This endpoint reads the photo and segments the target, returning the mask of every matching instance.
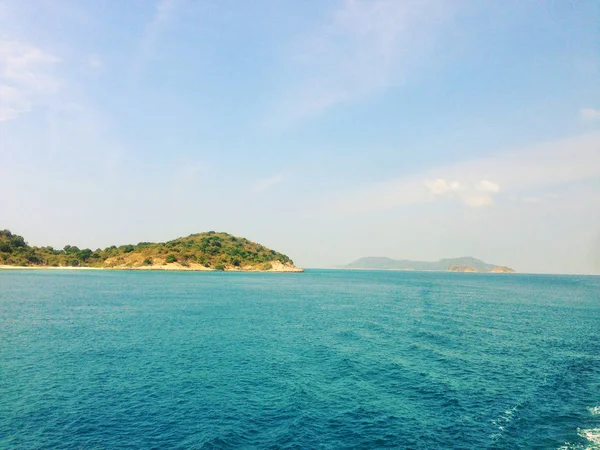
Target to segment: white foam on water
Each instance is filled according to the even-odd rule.
[[[577,444],[572,444],[568,442],[556,450],[600,450],[600,427],[595,428],[585,429],[578,429],[578,435],[586,440],[587,444],[583,445]],[[591,415],[600,415],[600,406],[596,406],[587,408]]]
[[[593,415],[600,415],[600,406],[594,406],[596,407],[592,407],[588,408],[588,411]]]
[[[504,413],[494,420],[492,420],[492,424],[496,427],[498,431],[494,433],[490,436],[493,440],[499,439],[505,431],[506,428],[509,424],[513,418],[513,414],[518,410],[519,405],[515,405],[513,408],[505,410]]]
[[[578,433],[580,437],[586,439],[587,443],[582,445],[583,444],[573,444],[569,442],[566,443],[556,450],[600,450],[600,428],[595,428],[593,429],[578,429]]]
[[[600,448],[600,428],[592,428],[594,429],[589,429],[579,430],[579,435],[584,438],[588,440],[591,443],[596,445],[587,448],[593,449]]]

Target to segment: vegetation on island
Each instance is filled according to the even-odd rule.
[[[0,265],[35,267],[78,267],[132,269],[146,269],[159,268],[199,270],[297,270],[289,257],[244,238],[237,237],[227,233],[211,231],[192,235],[161,243],[141,242],[135,245],[112,246],[102,249],[92,250],[88,248],[81,249],[76,246],[66,245],[62,250],[51,247],[37,247],[28,245],[23,237],[12,233],[8,230],[0,230]]]

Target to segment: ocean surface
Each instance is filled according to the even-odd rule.
[[[441,449],[600,449],[600,277],[356,271],[308,271],[302,274],[276,274],[13,270],[0,272],[0,449],[169,449],[222,448],[325,449],[376,448]]]

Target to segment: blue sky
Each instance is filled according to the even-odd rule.
[[[44,1],[3,0],[0,7],[0,226],[23,235],[34,245],[96,247],[140,241],[157,241],[214,229],[242,235],[286,253],[303,267],[330,267],[367,255],[430,260],[467,254],[529,272],[600,273],[600,3],[593,1],[473,1],[351,0],[291,2],[214,0]]]

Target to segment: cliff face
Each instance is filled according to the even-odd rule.
[[[472,272],[476,273],[480,271],[472,267],[467,266],[463,265],[453,265],[447,269],[449,270],[447,271],[454,272]]]
[[[496,267],[489,272],[491,273],[513,273],[517,272],[513,269],[505,266],[498,266]]]

